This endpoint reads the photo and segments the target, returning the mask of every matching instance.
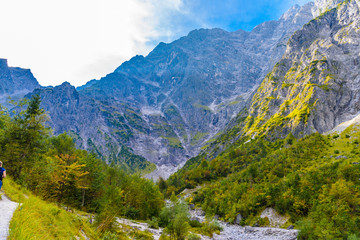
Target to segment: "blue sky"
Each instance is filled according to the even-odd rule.
[[[146,55],[160,42],[170,42],[188,34],[192,29],[217,27],[230,31],[234,31],[239,29],[248,30],[265,21],[278,19],[285,11],[295,4],[304,5],[307,1],[300,0],[135,0],[64,0],[60,1],[38,0],[0,0],[0,27],[2,35],[0,39],[0,57],[8,59],[9,65],[30,68],[35,76],[42,85],[58,85],[65,81],[77,86],[82,85],[92,79],[98,79],[113,71],[123,62],[138,54]]]
[[[163,14],[163,20],[168,25],[165,27],[173,26],[173,36],[169,36],[169,41],[182,35],[184,35],[193,29],[200,28],[211,28],[218,27],[230,31],[235,31],[239,29],[250,31],[256,26],[264,21],[275,20],[277,19],[292,6],[296,4],[301,6],[309,2],[309,0],[228,0],[182,0],[182,5],[180,6],[180,10],[174,10],[167,13]]]

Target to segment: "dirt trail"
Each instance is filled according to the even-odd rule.
[[[1,214],[0,221],[0,240],[6,240],[6,239],[8,235],[9,225],[14,212],[18,206],[19,204],[10,200],[10,199],[3,194],[2,196],[2,200],[0,200],[0,216]]]

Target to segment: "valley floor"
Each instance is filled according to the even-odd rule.
[[[242,226],[219,221],[219,222],[223,229],[219,234],[214,234],[212,238],[200,234],[201,240],[246,240],[292,240],[297,239],[298,231],[294,229],[290,230],[279,228]],[[139,222],[132,220],[122,218],[118,218],[118,223],[124,227],[129,227],[138,230],[146,232],[150,232],[155,240],[159,239],[163,231],[163,228],[156,229],[150,228],[147,223]],[[204,212],[199,209],[191,210],[190,213],[192,219],[197,219],[201,222],[205,221]]]

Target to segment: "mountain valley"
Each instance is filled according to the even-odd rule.
[[[168,44],[160,43],[147,57],[137,56],[124,63],[113,72],[99,80],[93,80],[76,89],[67,83],[54,87],[40,88],[27,96],[40,93],[43,106],[50,117],[50,125],[56,134],[67,132],[76,140],[77,146],[94,152],[108,163],[119,163],[131,172],[139,170],[145,173],[151,172],[157,165],[157,170],[148,176],[156,179],[161,176],[166,178],[184,164],[186,160],[197,155],[202,148],[223,132],[227,125],[246,105],[265,76],[281,58],[285,51],[287,41],[293,33],[313,18],[312,12],[315,7],[312,2],[302,7],[295,6],[288,10],[279,20],[262,23],[250,32],[239,30],[235,32],[228,32],[221,29],[203,29],[191,31],[187,36]],[[137,162],[129,168],[129,162]]]
[[[20,203],[11,220],[4,228],[9,230],[8,239],[159,239],[165,240],[234,239],[341,239],[356,240],[360,239],[360,42],[360,0],[316,0],[301,7],[296,4],[277,20],[262,23],[249,32],[241,30],[230,32],[218,28],[193,30],[188,35],[170,43],[160,43],[146,56],[135,56],[102,78],[76,88],[66,81],[58,86],[41,87],[30,70],[8,66],[6,59],[0,59],[0,102],[3,107],[0,116],[0,157],[4,162],[8,176],[4,181],[5,201],[0,201],[0,207],[5,208],[10,199]],[[10,102],[8,96],[19,104]]]

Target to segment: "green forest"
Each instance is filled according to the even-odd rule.
[[[190,201],[205,210],[207,215],[219,215],[222,220],[233,223],[237,215],[241,214],[243,218],[241,225],[254,225],[267,226],[269,223],[258,216],[266,207],[272,207],[282,215],[289,216],[289,221],[282,227],[287,227],[293,224],[300,231],[298,239],[360,239],[360,145],[360,126],[351,126],[341,134],[323,135],[316,133],[301,139],[296,139],[290,134],[286,139],[273,142],[269,141],[264,137],[247,141],[237,142],[216,158],[208,161],[205,154],[189,160],[183,169],[174,174],[160,185],[160,189],[168,197],[172,192],[179,193],[186,189],[192,189],[199,185],[203,186],[194,193]]]
[[[97,159],[95,155],[76,148],[73,140],[65,133],[58,136],[52,136],[50,128],[46,127],[48,118],[43,109],[40,108],[40,96],[34,96],[29,102],[23,101],[18,104],[16,111],[9,113],[3,109],[0,118],[0,158],[4,163],[7,174],[14,182],[47,202],[52,202],[66,209],[76,209],[95,214],[96,228],[97,234],[95,239],[99,238],[107,232],[113,231],[116,221],[115,217],[122,216],[129,218],[146,220],[158,215],[164,205],[164,199],[157,186],[151,181],[143,178],[138,175],[128,175],[116,165],[108,166],[104,161]],[[20,234],[10,239],[20,239],[25,238]],[[58,239],[55,234],[47,239]],[[5,184],[4,189],[6,194],[9,190]],[[16,194],[16,190],[12,191],[9,196]],[[12,180],[4,179],[5,183]]]
[[[164,197],[157,184],[150,180],[144,178],[139,174],[130,174],[125,172],[121,164],[112,163],[109,165],[95,155],[84,150],[77,149],[73,139],[65,133],[55,136],[48,126],[48,117],[40,106],[40,98],[37,94],[29,100],[23,100],[16,104],[15,111],[9,112],[3,107],[0,118],[0,158],[3,162],[8,176],[4,181],[4,192],[12,200],[23,204],[16,211],[10,225],[10,232],[9,239],[74,239],[75,236],[81,239],[153,239],[151,233],[130,228],[119,223],[118,218],[126,218],[148,223],[150,227],[157,229],[161,227],[165,230],[160,239],[199,239],[198,234],[202,234],[210,236],[221,229],[217,223],[211,221],[203,223],[190,220],[187,203],[180,200],[173,194],[170,203],[165,204]]]
[[[237,215],[242,214],[241,225],[250,225],[269,226],[269,222],[259,217],[260,212],[269,206],[290,219],[282,227],[293,225],[300,230],[298,239],[359,239],[360,225],[360,126],[351,126],[340,134],[323,135],[316,133],[301,139],[295,139],[291,134],[284,140],[270,141],[263,137],[246,141],[240,139],[221,154],[212,159],[204,153],[195,158],[189,160],[185,166],[167,180],[160,179],[157,183],[143,178],[138,174],[129,175],[122,170],[121,166],[113,164],[108,165],[93,154],[76,148],[73,140],[65,133],[55,137],[47,125],[48,117],[40,107],[40,96],[34,96],[31,100],[18,103],[15,111],[9,113],[6,109],[2,110],[0,120],[0,156],[10,178],[5,180],[4,190],[13,200],[24,203],[16,212],[10,226],[10,239],[39,239],[45,231],[49,239],[70,239],[81,230],[92,239],[153,239],[150,233],[125,229],[115,219],[119,217],[146,222],[153,228],[164,227],[164,233],[160,239],[199,239],[198,234],[211,236],[215,232],[222,230],[217,222],[208,221],[204,223],[189,220],[188,203],[202,208],[209,218],[219,214],[220,220],[234,223]],[[176,197],[186,189],[192,189],[199,187],[185,202]],[[26,223],[23,219],[32,219],[33,225]],[[94,224],[89,224],[89,216],[94,218]],[[165,198],[172,199],[165,205]]]

